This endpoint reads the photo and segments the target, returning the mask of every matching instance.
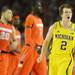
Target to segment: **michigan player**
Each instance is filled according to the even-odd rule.
[[[42,57],[44,53],[47,49],[49,45],[51,38],[53,38],[52,45],[51,54],[49,56],[49,71],[48,75],[72,75],[73,64],[73,60],[72,51],[74,47],[75,43],[75,34],[74,30],[75,24],[71,22],[72,14],[72,7],[68,4],[64,4],[59,7],[59,12],[61,16],[61,20],[57,22],[54,23],[49,29],[49,31],[45,40],[43,44],[42,51],[40,56],[37,60],[38,64],[40,61],[41,63]]]

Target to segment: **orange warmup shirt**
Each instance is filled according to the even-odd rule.
[[[45,56],[44,58],[40,64],[37,63],[37,59],[39,55],[36,50],[35,48],[38,44],[38,46],[42,46],[43,42],[43,25],[42,21],[39,17],[32,15],[34,14],[30,14],[27,16],[24,26],[25,24],[25,42],[26,46],[23,47],[22,50],[24,54],[24,57],[23,66],[19,74],[20,75],[29,75],[32,71],[32,75],[42,75],[40,74],[45,75],[47,75],[47,68],[46,64],[46,60]]]
[[[11,25],[7,25],[2,23],[0,23],[0,50],[3,51],[8,52],[9,51],[10,41],[10,40],[12,36],[12,26]],[[0,62],[1,60],[0,65],[0,75],[7,75],[8,70],[9,60],[8,53],[0,53]]]
[[[3,24],[4,23],[0,23],[0,50],[3,50],[7,52],[10,44],[10,40],[12,36],[12,26]]]
[[[43,25],[42,20],[38,17],[36,15],[36,17],[31,14],[27,17],[25,24],[24,23],[25,27],[25,44],[29,44],[34,46],[37,45],[42,45],[43,41]]]

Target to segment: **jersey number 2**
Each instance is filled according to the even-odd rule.
[[[66,41],[62,41],[61,44],[61,48],[62,50],[66,50],[67,41],[66,43]]]

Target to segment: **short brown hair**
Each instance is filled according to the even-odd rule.
[[[70,8],[73,12],[73,7],[69,4],[62,4],[59,8],[59,14],[61,15],[63,12],[63,8]]]

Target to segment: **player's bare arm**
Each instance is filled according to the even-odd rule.
[[[51,38],[52,40],[53,31],[55,26],[53,24],[49,29],[48,33],[44,41],[41,52],[40,56],[37,60],[38,63],[41,62],[42,59],[44,54],[48,48]]]

